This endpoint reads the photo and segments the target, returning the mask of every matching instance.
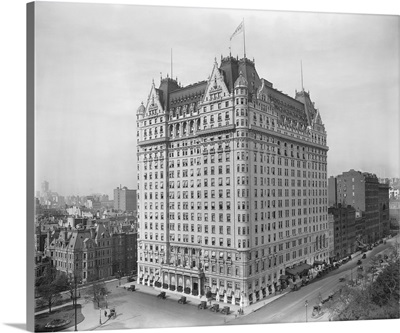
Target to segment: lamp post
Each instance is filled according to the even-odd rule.
[[[77,278],[75,274],[74,277],[74,308],[75,326],[75,331],[79,331],[77,329]]]
[[[101,316],[101,310],[103,309],[99,308],[99,312],[100,316],[99,317],[99,321],[100,325],[102,325]]]
[[[307,312],[308,302],[306,299],[305,303],[306,313],[306,322],[308,322],[308,317]]]
[[[74,272],[72,278],[71,275],[69,276],[70,280],[69,284],[70,288],[71,298],[73,303],[74,309],[74,322],[75,320],[74,330],[77,331],[77,306],[78,290],[77,292],[78,277],[76,276],[76,272]]]
[[[107,295],[108,294],[105,294],[106,308],[107,310],[108,308]]]

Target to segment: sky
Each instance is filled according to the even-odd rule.
[[[184,86],[209,78],[216,57],[218,64],[222,55],[227,56],[231,47],[232,55],[243,57],[243,35],[238,35],[230,41],[230,37],[243,18],[245,23],[246,56],[254,60],[259,76],[273,83],[274,87],[293,97],[296,90],[301,90],[301,62],[303,69],[304,86],[319,110],[328,135],[328,177],[353,169],[375,173],[380,177],[399,177],[399,58],[399,22],[397,16],[242,10],[100,4],[58,3],[38,2],[36,9],[36,66],[35,183],[38,190],[42,181],[48,180],[51,189],[62,195],[101,193],[110,194],[119,185],[136,188],[136,111],[142,101],[146,103],[153,78],[157,87],[161,78],[171,74],[171,48],[173,52],[173,74]]]
[[[1,162],[1,174],[3,189],[0,193],[0,199],[6,209],[3,209],[5,221],[12,221],[13,234],[29,236],[26,232],[26,226],[33,221],[25,218],[26,212],[25,198],[32,200],[31,196],[26,197],[27,190],[26,163],[26,65],[26,0],[0,1],[0,39],[2,43],[2,51],[0,55],[1,78],[0,83],[2,94],[1,102],[2,112],[2,127],[0,132],[2,157]],[[221,49],[209,49],[204,60],[199,47],[194,50],[185,47],[187,41],[173,44],[170,35],[165,42],[160,34],[152,39],[152,52],[147,54],[147,58],[154,54],[153,61],[163,60],[162,64],[158,63],[146,73],[145,77],[138,87],[137,94],[133,91],[127,98],[133,109],[125,110],[127,114],[134,113],[141,100],[145,100],[150,89],[151,79],[154,75],[156,82],[160,71],[165,74],[170,69],[168,60],[170,47],[174,47],[174,56],[175,60],[174,73],[178,75],[184,85],[193,81],[191,76],[195,70],[199,72],[196,80],[204,79],[210,74],[214,57],[218,57],[218,53],[227,54],[227,49],[229,45],[229,38],[238,24],[236,18],[228,23],[223,23],[218,22],[209,29],[214,33],[222,29]],[[228,0],[192,0],[191,3],[199,7],[207,7],[264,8],[279,10],[286,9],[317,11],[367,13],[400,14],[400,3],[392,0],[370,0],[360,1],[337,0],[333,1],[305,0],[300,1],[294,0],[267,1],[251,0],[244,2]],[[300,87],[299,78],[298,57],[291,61],[283,61],[283,66],[276,55],[273,59],[274,63],[270,63],[273,50],[276,54],[280,49],[272,45],[267,49],[260,49],[259,43],[274,35],[270,30],[258,30],[246,16],[246,42],[248,57],[256,57],[256,64],[258,71],[261,76],[274,82],[275,86],[289,94],[293,94],[292,90]],[[350,144],[333,145],[333,136],[337,133],[344,133],[343,126],[348,125],[344,122],[334,130],[332,122],[336,119],[336,113],[339,120],[343,119],[357,107],[342,109],[347,104],[340,102],[346,86],[350,84],[355,78],[350,76],[350,82],[345,82],[342,89],[338,92],[325,89],[317,91],[320,87],[321,82],[313,82],[316,78],[311,76],[316,58],[308,59],[302,54],[305,88],[309,89],[321,112],[323,120],[327,126],[330,149],[328,156],[329,160],[328,173],[332,174],[333,162],[340,166],[340,154],[334,155],[334,147],[338,146],[337,150],[349,149]],[[44,179],[49,179],[51,187],[63,194],[78,193],[77,182],[70,179],[62,183],[59,175],[71,172],[60,163],[60,173],[52,169],[57,168],[49,157],[57,153],[58,147],[50,146],[51,140],[45,141],[36,137],[36,149],[39,143],[43,146],[41,156],[39,150],[35,151],[37,162],[40,155],[42,162],[36,166],[37,185]],[[17,247],[15,237],[5,237],[0,244],[2,253],[9,253],[12,248],[13,255],[3,256],[3,267],[13,267],[13,274],[1,274],[0,284],[6,286],[27,286],[26,265],[20,263],[26,262],[26,255],[32,251],[28,249],[25,241],[19,242]],[[8,302],[2,302],[0,307],[3,313],[8,313],[3,319],[1,326],[2,332],[19,332],[26,329],[26,311],[9,311],[10,308],[17,309],[26,308],[26,298],[27,288],[22,288],[3,288],[2,295]],[[398,133],[398,111],[392,111],[396,106],[396,97],[390,96],[392,108],[388,115],[371,119],[372,115],[387,112],[387,104],[380,99],[379,110],[368,113],[361,120],[381,126],[389,126],[385,134],[391,135],[391,141],[385,140],[378,140],[390,148],[390,152],[384,154],[384,161],[391,159],[387,164],[398,166]],[[290,324],[280,325],[279,329],[285,332],[299,331],[306,332],[321,330],[332,332],[342,328],[346,331],[376,332],[384,330],[395,331],[396,322],[390,321],[357,321],[353,322],[337,323],[333,326],[329,323],[319,323],[317,327],[304,325]],[[110,177],[115,173],[108,169],[109,179],[109,184],[104,184],[101,179],[95,184],[90,185],[95,190],[107,192],[109,187],[113,188],[125,180],[118,174],[117,180]],[[86,0],[86,2],[141,3],[159,4],[164,0]],[[64,78],[51,78],[50,74],[56,67],[50,60],[49,64],[53,64],[47,75],[49,81],[62,87]],[[138,74],[136,70],[144,68],[145,61],[132,69],[136,76],[127,73],[128,81],[133,85]],[[189,63],[197,65],[188,67],[188,62],[181,58],[179,65],[176,58],[185,51],[193,53]],[[58,103],[44,109],[42,106],[42,119],[47,118],[51,119],[51,111]],[[330,100],[325,101],[326,96],[323,92],[338,95],[339,106]],[[322,83],[326,84],[331,82],[332,78],[340,74],[333,69]],[[81,194],[89,192],[85,181],[81,178],[79,182]],[[144,33],[140,26],[132,23],[132,35]],[[168,0],[168,4],[172,5],[183,6],[188,0]],[[42,130],[50,132],[61,140],[61,133],[56,133],[43,123]],[[198,45],[204,40],[210,42],[214,39],[208,33],[197,40]],[[251,330],[255,332],[261,332],[265,330],[265,325],[252,325]],[[134,183],[130,169],[125,175],[127,184]],[[249,35],[250,31],[254,34],[263,32],[263,37],[260,41]],[[290,49],[279,55],[283,58],[299,50]],[[372,135],[359,137],[359,141],[371,142]],[[387,66],[393,68],[388,72],[393,73],[398,72],[398,65],[393,66],[389,62]],[[43,27],[49,43],[51,42],[49,27]],[[372,26],[364,24],[364,33],[367,37]],[[396,41],[384,45],[384,49],[396,47]],[[68,159],[70,168],[74,168],[74,159],[70,155]],[[363,54],[359,57],[360,65],[364,62],[368,54]],[[279,29],[274,29],[276,35],[281,34],[285,27],[280,26]],[[371,44],[369,56],[374,55],[375,46]],[[77,135],[78,131],[70,131],[69,136],[73,138]],[[163,332],[176,332],[180,329],[163,329]],[[39,107],[38,109],[36,129],[40,128],[39,123]],[[378,95],[372,92],[373,97],[368,96],[369,100],[375,100]],[[192,37],[196,35],[196,29],[191,28],[190,32]],[[179,33],[185,33],[190,29],[186,26]],[[288,75],[289,80],[283,80],[280,75]],[[198,327],[190,330],[200,332],[203,328]],[[64,70],[65,76],[70,75],[69,68]],[[220,326],[218,332],[229,332]],[[57,39],[62,40],[65,36],[55,35]],[[115,82],[107,88],[112,88],[120,82]],[[321,31],[322,27],[317,27],[312,31]],[[369,161],[380,161],[372,156]],[[43,154],[47,144],[50,150]],[[162,49],[156,46],[164,44],[167,45]],[[109,133],[104,133],[102,137],[110,137]],[[340,135],[336,135],[336,143],[340,139]],[[352,166],[343,165],[343,169],[347,169]],[[350,28],[349,33],[355,29],[354,25]],[[66,82],[65,86],[70,86],[72,82]],[[113,112],[119,112],[118,108],[113,108]],[[239,22],[244,16],[238,15]],[[379,63],[385,65],[386,59]],[[131,45],[131,41],[127,41],[126,45]],[[325,67],[328,71],[331,63]],[[351,135],[349,139],[354,139],[355,135]],[[376,44],[377,39],[370,39]],[[52,49],[47,46],[47,53]],[[357,135],[362,135],[358,128]],[[127,153],[134,153],[134,148]],[[57,121],[51,120],[54,126]],[[126,54],[122,50],[119,55]],[[362,148],[363,152],[370,148]],[[336,88],[339,85],[336,78]],[[73,120],[79,124],[79,119]],[[296,23],[291,21],[289,26]],[[91,163],[92,170],[95,162]],[[311,30],[310,35],[315,38]],[[367,113],[359,108],[360,112]],[[366,36],[361,36],[367,41]],[[239,328],[234,328],[235,333]],[[303,37],[297,34],[297,38]],[[79,74],[78,69],[74,73]],[[46,169],[46,165],[52,166]],[[89,14],[87,19],[92,18]],[[39,59],[36,59],[39,66]],[[61,68],[61,64],[56,65]],[[346,163],[346,154],[344,159]],[[352,154],[351,150],[348,155]]]

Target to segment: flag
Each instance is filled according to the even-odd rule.
[[[242,21],[236,29],[230,38],[231,41],[233,37],[238,34],[242,32],[243,32],[244,26],[244,21]]]

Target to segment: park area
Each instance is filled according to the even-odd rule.
[[[75,313],[74,306],[71,304],[52,310],[50,314],[48,311],[42,313],[35,316],[35,332],[52,332],[66,329],[75,325]],[[77,303],[77,323],[83,322],[84,318],[81,311],[81,305]]]

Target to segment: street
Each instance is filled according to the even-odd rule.
[[[328,273],[323,277],[301,288],[297,291],[291,292],[256,310],[245,309],[245,316],[237,316],[233,312],[227,316],[207,310],[198,310],[197,306],[201,301],[189,299],[187,304],[181,304],[177,302],[180,296],[168,294],[165,300],[157,298],[158,291],[150,287],[136,284],[136,291],[132,292],[118,286],[118,281],[113,281],[106,284],[109,290],[107,301],[109,309],[115,307],[117,315],[115,319],[107,319],[104,315],[104,310],[96,310],[92,302],[82,304],[82,312],[85,317],[84,321],[78,325],[78,330],[110,330],[128,328],[161,328],[197,326],[212,326],[228,324],[238,325],[245,324],[284,323],[306,322],[306,312],[305,301],[308,301],[307,316],[307,322],[325,321],[329,320],[327,314],[315,319],[311,316],[314,305],[320,303],[320,297],[325,298],[347,282],[339,282],[340,277],[346,277],[346,281],[350,279],[351,269],[355,279],[357,262],[361,257],[360,252],[356,255],[353,255],[353,259],[339,268]],[[367,258],[362,261],[365,266],[372,256],[384,251],[396,242],[394,237],[385,244],[381,244],[366,253]],[[102,325],[98,325],[101,315]]]
[[[306,322],[306,312],[305,301],[307,300],[308,304],[307,311],[307,321],[311,322],[328,320],[327,316],[323,316],[316,319],[312,318],[311,314],[314,306],[319,303],[319,295],[325,298],[347,282],[339,282],[339,277],[346,277],[346,281],[350,279],[352,268],[353,270],[353,280],[355,277],[357,259],[361,259],[361,253],[351,260],[337,269],[330,272],[321,279],[315,281],[301,288],[297,291],[288,293],[285,296],[246,316],[238,318],[230,323],[238,325],[243,324],[284,323]],[[396,238],[390,238],[386,244],[381,244],[366,253],[367,258],[362,261],[364,266],[372,256],[384,251],[391,246],[395,244]]]

